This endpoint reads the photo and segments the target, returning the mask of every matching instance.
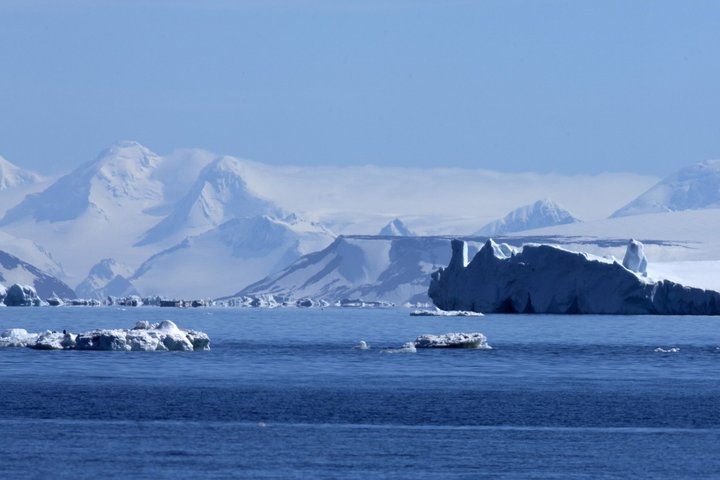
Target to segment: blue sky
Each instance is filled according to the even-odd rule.
[[[136,139],[161,154],[180,147],[198,147],[274,164],[321,165],[369,164],[422,167],[439,166],[564,173],[627,171],[664,175],[696,161],[720,157],[720,2],[608,1],[309,1],[65,1],[1,0],[0,5],[0,154],[20,165],[49,173],[67,170],[94,157],[104,147],[119,139]]]

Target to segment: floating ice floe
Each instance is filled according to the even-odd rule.
[[[647,262],[641,243],[633,240],[629,243],[623,264],[587,253],[570,251],[556,246],[540,244],[529,244],[515,251],[489,240],[468,264],[467,245],[464,241],[452,240],[452,257],[448,266],[433,273],[428,293],[436,306],[444,310],[467,310],[479,312],[506,313],[606,314],[720,315],[720,292],[685,286],[668,280],[654,281],[646,276]]]
[[[489,349],[493,348],[487,342],[487,338],[481,333],[449,333],[442,335],[422,335],[416,338],[414,345],[417,348],[460,348],[483,349]]]
[[[461,317],[468,316],[483,316],[483,314],[479,312],[468,311],[462,310],[457,310],[445,311],[437,308],[433,310],[416,310],[410,313],[410,316],[439,316],[448,317],[457,316]]]
[[[659,353],[678,353],[680,352],[680,348],[676,347],[668,348],[670,349],[665,349],[661,347],[659,347],[654,349],[654,352]]]
[[[192,330],[181,329],[172,321],[166,320],[157,324],[151,324],[146,321],[139,321],[133,329],[100,329],[79,334],[48,331],[37,333],[29,333],[23,329],[11,329],[0,333],[0,347],[26,347],[43,350],[98,350],[121,351],[192,351],[209,350],[209,336],[205,333]]]
[[[416,348],[414,343],[412,342],[408,342],[404,344],[401,347],[393,349],[385,349],[381,351],[384,353],[414,353],[416,352]]]

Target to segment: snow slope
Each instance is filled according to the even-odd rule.
[[[75,298],[75,294],[69,286],[55,277],[41,270],[35,266],[15,256],[0,250],[0,284],[8,287],[15,283],[23,285],[29,285],[35,288],[40,298],[44,299],[50,297],[54,293],[63,298]]]
[[[161,295],[188,298],[213,298],[231,293],[285,267],[302,255],[324,248],[333,241],[334,235],[321,225],[291,216],[281,220],[266,216],[258,216],[250,218],[237,218],[230,220],[211,230],[197,236],[189,237],[180,243],[153,256],[141,265],[129,280],[146,295]]]
[[[43,177],[31,171],[23,169],[6,160],[4,157],[0,156],[0,191],[2,191],[43,182]]]
[[[612,217],[620,217],[634,215],[708,208],[720,208],[720,160],[702,161],[685,168],[662,180],[637,198],[613,213]]]
[[[477,235],[494,236],[557,225],[579,222],[570,212],[563,208],[551,199],[539,200],[532,204],[521,207],[514,210],[501,219],[487,224],[475,233]]]
[[[47,187],[51,181],[51,179],[43,177],[36,173],[19,167],[0,156],[0,215],[2,215],[9,209],[21,201],[26,195],[37,192]]]
[[[0,231],[0,245],[4,251],[12,255],[20,258],[52,276],[64,279],[65,275],[62,265],[55,260],[51,253],[40,245],[30,240],[13,236],[3,231]]]

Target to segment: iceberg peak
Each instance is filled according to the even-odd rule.
[[[629,270],[643,275],[647,275],[647,259],[644,252],[644,245],[639,241],[631,239],[628,244],[622,265]]]

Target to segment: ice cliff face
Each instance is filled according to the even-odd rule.
[[[567,211],[552,200],[548,199],[544,199],[536,202],[534,204],[521,207],[511,212],[503,218],[494,222],[487,224],[475,233],[476,235],[487,236],[492,236],[534,229],[578,222],[580,221]]]
[[[720,208],[720,160],[701,162],[683,169],[664,179],[639,197],[612,214],[612,218],[634,215],[707,208]]]
[[[626,314],[720,315],[720,292],[688,287],[666,280],[654,282],[616,262],[584,253],[570,251],[550,245],[527,245],[515,252],[502,248],[490,239],[468,265],[463,258],[464,242],[454,239],[452,245],[453,256],[448,267],[434,272],[428,293],[435,305],[444,310],[468,310],[487,313]],[[626,257],[627,265],[639,272],[645,264],[640,242],[631,242]]]

